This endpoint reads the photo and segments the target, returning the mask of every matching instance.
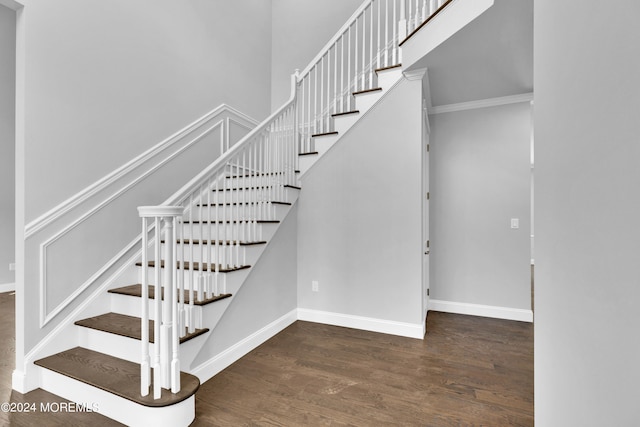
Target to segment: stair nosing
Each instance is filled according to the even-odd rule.
[[[328,136],[332,136],[340,134],[336,131],[332,131],[334,132],[328,132],[316,134],[312,134],[311,137],[314,138]]]
[[[141,336],[137,336],[136,333],[119,329],[113,327],[110,329],[97,326],[91,322],[94,319],[110,317],[115,317],[135,323],[136,326],[141,324],[141,318],[113,312],[103,314],[83,319],[74,322],[75,325],[103,332],[136,340],[141,342]],[[195,332],[188,334],[180,338],[180,344],[181,344],[206,333],[210,331],[207,327],[200,329],[196,329]],[[149,319],[149,343],[155,343],[155,337],[152,336],[154,329],[154,320]]]
[[[355,92],[352,93],[353,96],[355,96],[363,94],[371,93],[379,91],[382,91],[382,88],[378,87],[377,88],[373,88]]]
[[[106,292],[118,295],[129,296],[137,298],[141,298],[141,284],[132,285],[126,286],[110,289]],[[219,301],[232,297],[232,294],[226,293],[227,294],[222,294],[203,300],[198,300],[194,301],[193,305],[198,306],[203,306]],[[155,290],[152,284],[148,285],[149,289],[149,299],[155,300]],[[185,296],[184,300],[186,305],[190,304],[189,303],[188,292],[189,291],[185,290]],[[127,289],[131,289],[135,287],[140,287],[140,292],[125,291]],[[194,294],[198,294],[197,293],[194,289]]]
[[[164,398],[154,399],[152,390],[147,396],[140,396],[140,365],[132,362],[78,346],[35,361],[35,365],[83,383],[145,407],[165,407],[180,403],[195,395],[200,386],[200,380],[193,375],[180,371],[181,391],[175,395],[168,390],[162,390]],[[88,374],[84,376],[80,374],[80,370],[76,368],[70,369],[76,365],[72,360],[85,359],[97,363],[108,359],[110,363],[119,365],[123,376],[128,379],[127,384],[132,392],[126,393],[123,389],[121,382],[106,385],[95,378],[87,378]],[[106,374],[112,380],[116,377],[111,368],[107,373],[98,371],[93,365],[87,363],[88,370],[102,376],[101,381]],[[121,370],[124,366],[126,371]]]
[[[401,62],[400,64],[397,64],[385,67],[378,68],[374,70],[376,73],[393,69],[397,68],[402,67],[402,66]]]
[[[359,114],[361,112],[358,110],[353,110],[351,111],[338,113],[332,114],[332,117],[338,117],[355,114]]]
[[[218,273],[228,273],[242,270],[247,269],[252,267],[249,265],[242,265],[235,267],[225,267],[219,266]],[[184,261],[185,265],[181,266],[179,261],[177,261],[177,268],[181,269],[192,270],[191,266],[198,266],[194,268],[193,267],[193,271],[200,271],[200,263],[198,262],[191,263],[188,261]],[[212,272],[216,272],[215,267],[217,265],[211,265],[207,263],[203,263],[204,267],[203,271]],[[155,268],[155,262],[153,261],[148,261],[148,268]],[[164,268],[164,260],[161,260],[160,268]],[[136,262],[136,266],[141,267],[143,263],[139,262]]]

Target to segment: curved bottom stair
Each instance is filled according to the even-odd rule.
[[[144,397],[140,395],[140,365],[102,353],[80,347],[76,347],[39,360],[34,363],[41,368],[42,386],[46,389],[92,411],[97,412],[130,426],[187,426],[193,421],[195,412],[195,394],[200,385],[198,377],[182,372],[180,377],[181,383],[181,392],[174,394],[167,390],[162,390],[162,398],[153,400],[152,392]]]

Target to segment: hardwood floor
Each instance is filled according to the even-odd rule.
[[[416,426],[458,426],[462,425],[533,426],[533,325],[524,323],[432,312],[428,316],[428,336],[424,341],[304,322],[297,322],[200,387],[197,397],[197,419],[193,426],[227,425],[340,426],[344,425],[367,426],[393,425]]]
[[[380,426],[384,425],[423,426],[533,426],[533,324],[431,312],[428,317],[428,333],[425,341],[298,321],[201,386],[196,396],[197,419],[192,426],[301,426]],[[0,332],[0,402],[40,401],[64,401],[39,389],[24,396],[10,390],[14,348],[13,327],[13,297],[0,293],[0,319],[5,326]],[[24,426],[39,425],[55,426],[82,425],[110,426],[118,424],[92,413],[13,414],[11,418],[0,412],[0,425]]]

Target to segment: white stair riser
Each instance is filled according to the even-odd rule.
[[[77,326],[79,329],[79,342],[82,347],[136,363],[140,363],[141,359],[141,341],[136,339],[117,335],[85,327]],[[181,370],[186,371],[185,367],[189,367],[200,350],[208,335],[207,333],[180,344],[179,349],[180,354]],[[150,342],[149,349],[150,356],[153,360],[155,349],[155,344]],[[218,308],[222,311],[229,305],[226,303]]]
[[[210,195],[207,193],[202,195],[202,203],[223,203],[249,201],[259,201],[274,200],[286,202],[292,202],[297,196],[298,190],[291,188],[274,187],[270,186],[262,186],[258,187],[238,187],[231,190],[219,191],[211,191]],[[194,200],[195,205],[201,202],[199,200]]]
[[[110,293],[111,303],[111,312],[136,317],[141,317],[142,306],[140,297],[126,295],[120,294]],[[148,314],[150,320],[155,320],[155,299],[149,299],[148,304]],[[200,317],[203,306],[193,305],[194,317]],[[197,293],[198,289],[197,284],[194,287],[194,293]],[[184,288],[188,289],[187,284]],[[193,280],[196,282],[197,278]]]
[[[382,88],[383,92],[388,91],[402,76],[402,69],[399,67],[397,68],[381,71],[377,73],[378,83],[378,87]]]
[[[190,261],[199,262],[203,260],[208,263],[214,260],[218,263],[228,260],[231,255],[234,259],[239,255],[241,259],[245,260],[244,264],[254,265],[262,252],[261,246],[266,244],[246,245],[222,245],[221,243],[216,246],[208,244],[203,245],[197,244],[192,245],[186,244],[177,244],[178,255],[181,259],[184,252],[184,261]],[[164,251],[164,244],[161,249]]]
[[[218,293],[229,293],[233,294],[238,290],[251,269],[249,268],[239,270],[236,270],[224,273],[220,272],[218,273],[205,271],[201,272],[196,270],[184,270],[185,274],[185,282],[184,287],[188,290],[188,281],[192,278],[195,280],[199,280],[200,275],[206,277],[206,280],[211,280],[210,284],[215,282],[216,273],[218,277]],[[154,279],[154,269],[149,267],[149,283],[153,285]],[[116,312],[120,312],[118,307],[112,307],[112,311]],[[194,285],[194,290],[197,289],[197,285]],[[139,314],[130,314],[133,315],[139,316]],[[183,272],[183,270],[179,270],[179,272]],[[134,299],[138,297],[130,297]],[[129,313],[121,313],[125,315]],[[137,303],[136,307],[140,305]],[[140,267],[137,268],[141,271]],[[137,311],[133,313],[138,313]]]
[[[356,101],[356,109],[359,110],[361,115],[370,109],[378,100],[382,95],[382,91],[376,91],[372,92],[360,94],[355,97]]]
[[[300,156],[299,159],[299,168],[301,172],[301,175],[304,175],[306,171],[310,169],[317,160],[320,157],[317,155],[308,155],[304,156]]]
[[[348,130],[357,122],[360,117],[360,113],[355,113],[351,114],[339,116],[334,117],[335,130],[341,135],[342,135]]]
[[[195,418],[195,395],[177,404],[160,408],[148,407],[138,404],[105,391],[44,368],[38,367],[41,380],[41,388],[78,404],[84,404],[102,414],[119,422],[132,427],[144,427],[152,425],[156,427],[188,427]]]
[[[233,177],[226,178],[218,184],[218,188],[222,188],[223,184],[227,188],[241,188],[253,186],[258,186],[262,187],[275,185],[275,186],[283,184],[285,181],[285,177],[281,174],[277,174],[275,175],[249,176],[239,176],[233,175]]]
[[[241,201],[234,205],[194,207],[192,211],[186,211],[183,217],[184,221],[206,219],[217,220],[236,218],[251,220],[252,219],[264,219],[270,213],[275,218],[283,218],[288,210],[289,205],[285,205],[276,203],[244,203]]]
[[[339,135],[332,135],[328,136],[323,136],[314,138],[315,148],[319,156],[321,156],[328,151],[331,146],[339,139]]]
[[[238,224],[226,224],[218,226],[207,227],[208,224],[202,224],[202,229],[198,224],[194,224],[194,228],[188,227],[184,229],[181,237],[185,239],[199,239],[203,238],[206,240],[239,240],[244,241],[269,240],[277,228],[278,223],[242,223]]]

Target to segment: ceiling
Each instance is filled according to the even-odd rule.
[[[427,68],[431,93],[431,105],[437,106],[533,92],[533,0],[495,0],[494,5],[464,28],[421,59],[412,69]]]

